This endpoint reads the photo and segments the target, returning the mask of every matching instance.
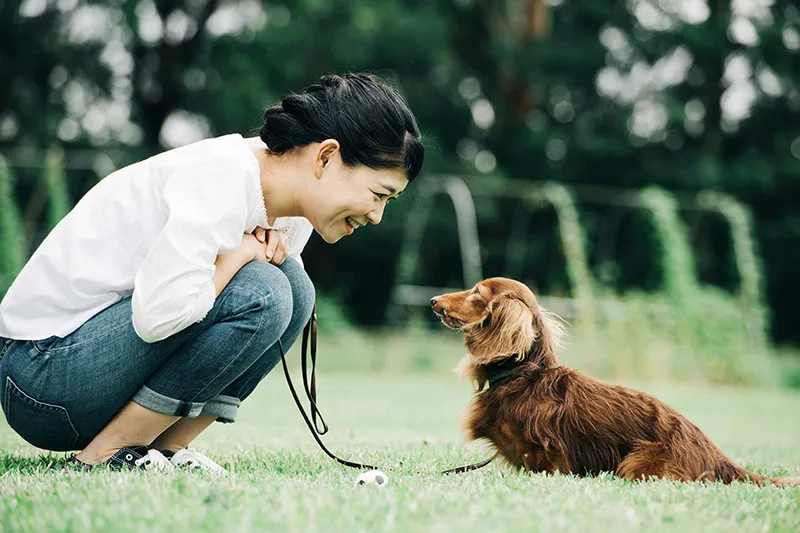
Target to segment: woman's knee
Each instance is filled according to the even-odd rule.
[[[275,266],[267,263],[252,261],[241,268],[226,287],[220,297],[224,304],[229,302],[236,307],[250,311],[253,317],[259,321],[268,320],[278,326],[281,334],[288,326],[292,316],[294,305],[292,287],[286,275]]]
[[[291,288],[293,302],[292,321],[299,321],[304,324],[307,322],[311,315],[315,301],[315,289],[312,281],[302,266],[295,260],[291,258],[287,258],[279,268],[286,277]]]

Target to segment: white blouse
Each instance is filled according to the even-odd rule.
[[[44,240],[12,284],[0,305],[0,337],[25,340],[39,340],[52,336],[65,337],[102,310],[131,295],[134,331],[146,342],[160,341],[203,319],[214,304],[216,292],[213,279],[217,254],[231,252],[239,248],[244,233],[252,233],[257,226],[269,228],[260,184],[259,165],[251,149],[255,146],[266,147],[259,138],[245,139],[236,133],[176,148],[113,172],[90,190]],[[314,228],[304,217],[278,218],[272,228],[287,233],[290,256],[302,263],[300,256]]]

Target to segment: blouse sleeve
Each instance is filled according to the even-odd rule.
[[[166,224],[152,246],[135,276],[132,298],[132,322],[137,335],[144,341],[150,343],[162,340],[203,319],[214,304],[216,291],[213,279],[217,254],[230,252],[238,248],[245,230],[247,211],[245,180],[236,174],[246,172],[240,163],[229,160],[216,162],[203,161],[181,168],[169,177],[163,191],[163,197],[168,213]]]
[[[298,261],[301,266],[305,266],[304,265],[301,255],[313,231],[313,227],[309,221],[304,218],[298,217],[296,220],[296,225],[288,254],[291,257]]]
[[[313,232],[313,227],[309,221],[303,217],[287,217],[283,218],[278,218],[272,228],[283,233],[287,236],[289,243],[289,247],[287,255],[295,260],[302,266],[304,265],[301,254]]]

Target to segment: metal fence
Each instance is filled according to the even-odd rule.
[[[654,189],[628,189],[593,186],[566,186],[556,183],[497,185],[475,184],[466,179],[452,176],[426,176],[417,186],[419,199],[408,219],[403,240],[396,277],[387,310],[387,318],[394,323],[402,322],[408,308],[428,306],[432,296],[469,287],[484,277],[478,222],[474,199],[478,197],[519,199],[529,212],[553,208],[557,220],[559,238],[571,286],[569,297],[537,295],[549,308],[567,318],[591,325],[604,316],[613,316],[626,305],[623,299],[599,296],[587,258],[586,243],[579,216],[579,206],[593,204],[613,208],[600,242],[596,243],[596,254],[612,256],[621,215],[625,210],[640,209],[652,213],[654,221],[671,210],[718,214],[728,227],[740,285],[730,301],[742,313],[751,345],[762,348],[766,341],[761,275],[747,207],[729,196],[715,191],[680,194],[657,190],[658,195],[666,201],[661,209],[653,199]],[[452,202],[455,213],[463,282],[461,288],[418,285],[422,238],[427,228],[434,198],[444,196]],[[667,237],[663,231],[655,231],[664,249],[662,264],[666,279],[685,280],[674,283],[697,284],[696,274],[692,260],[683,264],[675,256],[679,248],[689,249],[683,221],[673,212],[678,235]],[[508,237],[504,264],[509,272],[520,272],[527,242],[532,238],[521,225],[515,225]],[[650,303],[659,312],[680,313],[680,286],[664,288],[673,295],[668,304]]]

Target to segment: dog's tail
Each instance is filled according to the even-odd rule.
[[[772,484],[778,487],[800,486],[800,477],[782,477],[760,476],[756,475],[759,479],[754,480],[763,486],[768,484]],[[751,476],[754,474],[750,474]]]
[[[762,486],[771,485],[769,484],[780,487],[800,486],[800,477],[775,477],[762,475],[752,472],[740,467],[736,467],[734,476],[730,481],[738,481],[754,483]]]

